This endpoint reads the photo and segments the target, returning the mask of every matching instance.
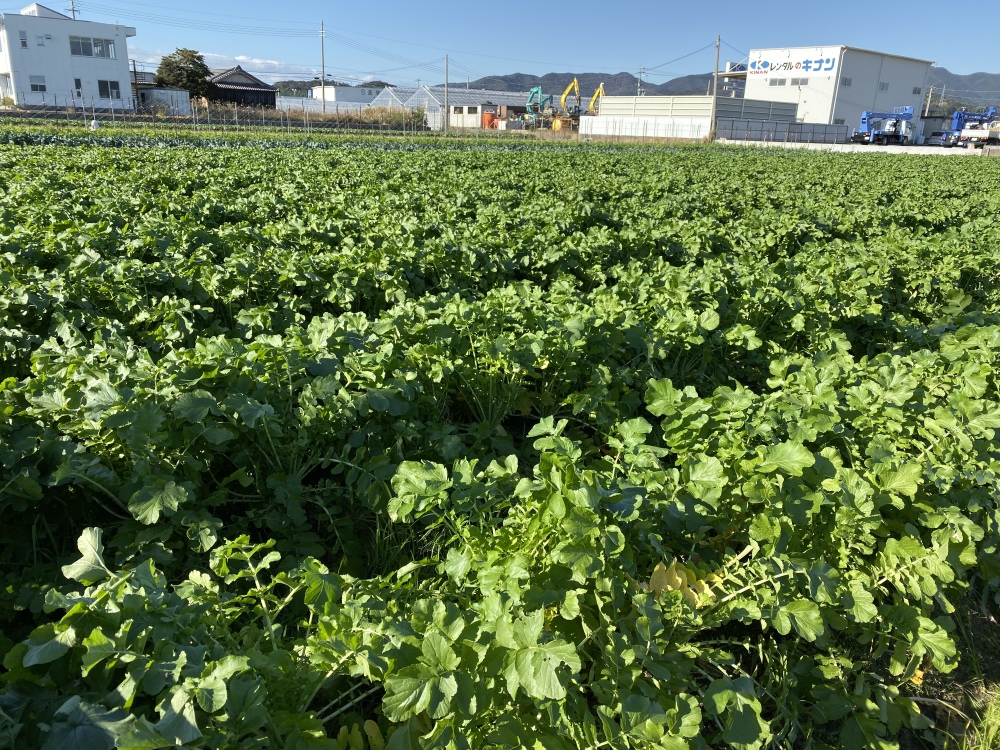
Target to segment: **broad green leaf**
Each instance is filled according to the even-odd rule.
[[[683,398],[683,392],[675,389],[669,379],[649,380],[645,398],[648,410],[656,416],[664,416],[676,410]]]
[[[566,690],[559,677],[558,668],[565,664],[574,673],[580,670],[582,664],[574,646],[560,639],[541,642],[544,613],[541,609],[510,624],[503,620],[498,625],[498,643],[511,651],[505,656],[504,669],[508,691],[512,698],[516,697],[518,689],[523,689],[531,698],[560,700],[566,696]]]
[[[110,572],[103,560],[102,529],[94,527],[84,529],[78,540],[77,545],[82,557],[74,563],[62,567],[61,571],[65,577],[89,585],[97,582],[110,575]]]
[[[396,496],[389,502],[389,512],[393,520],[402,521],[408,520],[414,511],[421,511],[443,497],[452,484],[445,466],[427,461],[420,462],[406,461],[401,463],[392,479],[391,484]]]
[[[726,678],[713,681],[705,693],[705,705],[708,715],[719,718],[723,724],[722,740],[733,747],[742,750],[752,750],[761,746],[768,737],[769,725],[762,717],[762,706],[756,695],[753,683],[747,678],[739,678],[735,680]]]
[[[792,625],[800,636],[811,643],[824,633],[825,629],[821,613],[817,604],[810,600],[796,600],[782,606],[780,610],[790,618]]]
[[[116,740],[126,731],[132,720],[123,710],[108,710],[103,707],[89,704],[78,696],[74,696],[64,703],[55,713],[56,721],[51,724],[41,750],[111,750],[116,747]]]
[[[718,312],[712,309],[709,309],[702,312],[699,317],[699,326],[706,331],[712,331],[719,327],[720,319]]]
[[[862,623],[870,622],[878,616],[878,610],[874,603],[874,597],[864,586],[860,581],[851,581],[849,585],[849,591],[844,598],[843,605],[854,621]]]
[[[199,423],[207,417],[209,413],[219,414],[219,407],[217,402],[211,394],[203,390],[196,390],[179,395],[172,407],[173,414],[179,418],[187,420],[191,424]]]
[[[161,715],[161,719],[155,724],[156,731],[163,736],[174,740],[176,744],[183,744],[192,743],[203,735],[198,726],[195,709],[195,703],[190,694],[186,689],[178,687],[174,689],[168,700],[164,699],[157,708]]]
[[[409,404],[405,399],[401,398],[398,390],[381,388],[383,389],[369,389],[367,393],[368,402],[372,409],[377,412],[384,412],[394,416],[401,416],[407,413],[409,409]]]
[[[897,466],[894,462],[883,462],[874,467],[873,473],[878,480],[878,486],[882,491],[900,494],[911,497],[915,496],[918,490],[918,484],[923,472],[920,464],[906,463]]]
[[[443,566],[444,572],[453,580],[457,583],[462,583],[466,578],[471,569],[472,564],[467,550],[460,552],[455,549],[449,549],[446,560]]]
[[[757,467],[757,471],[764,473],[769,473],[780,470],[792,476],[802,476],[803,469],[815,465],[815,455],[800,443],[785,442],[777,445],[768,446],[758,451],[762,459],[762,463]]]
[[[457,682],[454,675],[434,675],[429,673],[425,676],[391,676],[385,679],[386,694],[383,700],[383,709],[387,718],[391,721],[400,723],[425,711],[433,718],[441,718],[447,714],[450,709],[452,699],[457,693]]]
[[[115,644],[105,636],[100,628],[95,628],[83,641],[86,651],[82,658],[82,675],[85,676],[100,662],[116,655],[119,651]]]
[[[191,499],[188,490],[172,481],[163,482],[156,480],[134,494],[129,502],[128,508],[138,520],[147,525],[154,524],[159,520],[161,513],[170,516],[184,504]]]
[[[46,624],[33,631],[28,641],[29,647],[22,660],[22,666],[28,667],[50,663],[68,653],[71,648],[77,644],[77,634],[72,626],[58,632],[53,624]]]
[[[221,710],[225,705],[228,697],[226,685],[222,676],[213,672],[210,676],[196,681],[191,687],[190,691],[200,708],[208,713],[214,713]]]

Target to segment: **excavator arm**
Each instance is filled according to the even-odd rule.
[[[575,76],[571,83],[565,89],[560,99],[560,106],[563,112],[569,112],[566,105],[567,100],[571,92],[575,92],[576,105],[577,111],[579,111],[580,103],[580,89],[578,80]]]
[[[603,98],[605,94],[603,81],[601,82],[590,101],[588,109],[589,112],[595,112],[597,103],[599,99]]]

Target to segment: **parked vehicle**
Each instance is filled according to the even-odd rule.
[[[924,145],[933,146],[944,146],[949,134],[948,131],[934,131],[924,140]]]
[[[914,129],[911,121],[914,114],[914,109],[911,105],[907,107],[895,107],[891,113],[866,111],[862,114],[859,128],[853,131],[851,139],[854,143],[871,144],[876,143],[882,145],[894,144],[905,145],[914,141]]]
[[[997,108],[992,106],[981,112],[969,112],[963,109],[954,111],[953,117],[950,142],[943,144],[945,147],[958,146],[966,147],[971,144],[975,147],[981,146],[988,137],[989,124],[996,120]]]

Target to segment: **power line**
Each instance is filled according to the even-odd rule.
[[[318,29],[313,31],[270,28],[266,27],[246,26],[235,24],[218,24],[197,20],[189,20],[174,16],[164,16],[140,11],[128,10],[129,17],[151,23],[194,30],[222,32],[232,34],[289,38],[300,38],[317,37]],[[79,4],[83,9],[96,11],[100,14],[118,16],[124,11],[120,9],[88,2],[84,2]]]
[[[646,72],[650,72],[690,57],[715,46],[715,42],[713,42],[699,49],[675,59],[653,67],[646,68]]]
[[[192,19],[184,19],[177,16],[166,16],[134,11],[131,4],[125,7],[116,7],[88,2],[84,5],[106,15],[119,15],[126,13],[138,19],[165,25],[204,31],[225,31],[229,33],[256,36],[275,36],[296,38],[313,37],[319,32],[294,29],[275,29],[267,27],[242,26],[230,24],[213,24],[209,22]],[[390,38],[359,31],[341,28],[340,31],[390,42],[436,50],[450,54],[455,53],[469,56],[558,67],[563,66],[571,69],[575,67],[588,67],[595,72],[621,72],[613,69],[573,65],[568,63],[525,59],[486,54],[480,51],[456,50],[406,40]],[[327,33],[328,37],[334,37],[333,33],[328,28]],[[347,37],[337,36],[342,41]]]
[[[187,9],[177,9],[187,13],[233,19],[261,21],[271,23],[279,23],[292,26],[298,26],[312,28],[314,24],[308,24],[300,22],[293,22],[286,19],[275,19],[258,17],[242,16],[238,16],[227,13],[217,13]],[[164,8],[162,4],[152,4],[130,1],[126,7],[130,12],[133,6],[140,6],[160,9]]]
[[[740,50],[729,44],[723,40],[722,44],[741,55],[741,56],[746,58],[749,57],[749,54]]]

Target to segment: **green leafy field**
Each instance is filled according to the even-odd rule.
[[[959,665],[956,607],[963,600],[996,611],[1000,581],[1000,315],[1000,160],[695,149],[554,148],[525,144],[255,141],[20,135],[0,146],[0,731],[0,748],[611,748],[895,748],[899,735],[939,742],[920,684]]]

